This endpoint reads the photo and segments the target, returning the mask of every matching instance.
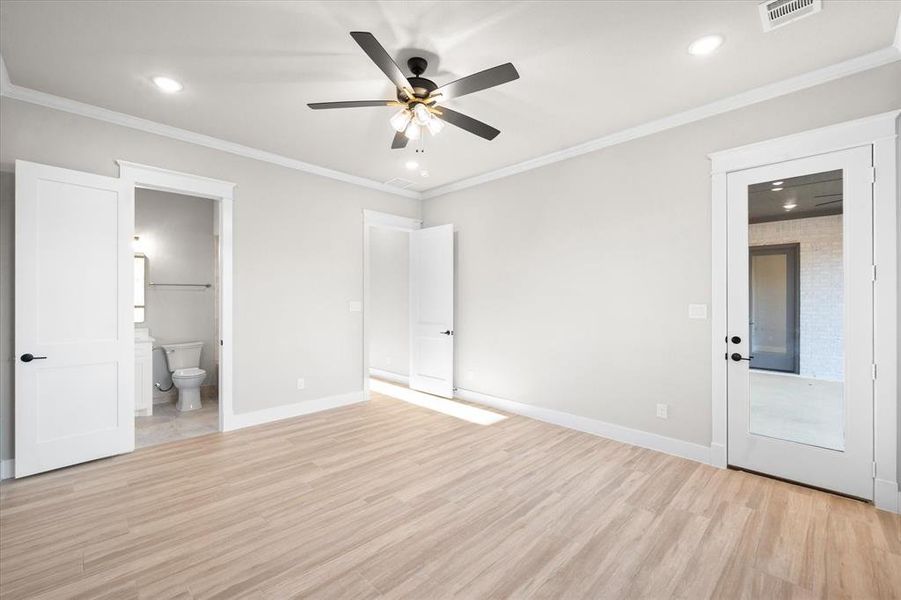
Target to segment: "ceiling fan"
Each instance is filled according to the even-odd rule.
[[[495,128],[461,113],[452,110],[443,105],[444,101],[500,85],[518,79],[519,75],[510,62],[465,77],[439,87],[436,83],[421,76],[428,66],[426,59],[419,57],[410,58],[406,63],[414,76],[407,79],[387,52],[370,32],[350,32],[351,36],[397,88],[396,100],[373,100],[309,103],[311,110],[387,106],[402,109],[391,117],[390,123],[396,132],[391,145],[392,149],[404,148],[409,141],[419,140],[422,136],[422,130],[426,129],[433,135],[437,135],[447,122],[487,140],[493,139],[501,132]]]

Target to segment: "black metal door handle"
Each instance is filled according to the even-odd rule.
[[[45,356],[35,356],[30,353],[26,353],[20,356],[20,360],[23,362],[30,362],[34,360],[42,360],[48,358]]]
[[[451,335],[453,335],[453,331],[451,330],[447,330],[439,333],[450,336]]]
[[[751,356],[747,357],[743,357],[738,353],[732,353],[730,357],[733,361],[740,362],[738,361],[744,360],[749,361],[755,357]]]

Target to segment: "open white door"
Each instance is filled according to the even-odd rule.
[[[454,314],[454,255],[453,224],[410,231],[410,286],[411,290],[410,315],[410,388],[448,398],[453,398]]]
[[[133,197],[118,179],[26,162],[16,161],[15,298],[15,476],[20,477],[134,450],[133,370],[134,366],[132,275]]]

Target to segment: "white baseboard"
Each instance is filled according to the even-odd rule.
[[[379,369],[371,368],[369,370],[370,377],[371,376],[394,383],[405,385],[409,385],[409,377],[405,375]]]
[[[894,513],[901,513],[901,491],[899,491],[898,482],[875,478],[874,503],[877,508]]]
[[[711,447],[642,431],[564,412],[496,397],[469,390],[456,389],[455,397],[545,422],[669,454],[706,464],[711,464]]]
[[[229,431],[309,414],[341,407],[368,400],[363,390],[354,392],[298,402],[293,404],[280,406],[246,413],[235,414],[227,416],[223,431]]]
[[[5,459],[0,462],[0,480],[8,479],[14,477],[14,459]]]

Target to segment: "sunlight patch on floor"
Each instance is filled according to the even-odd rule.
[[[382,394],[425,408],[479,425],[491,425],[507,418],[506,416],[501,414],[424,393],[376,379],[370,379],[370,390]]]

